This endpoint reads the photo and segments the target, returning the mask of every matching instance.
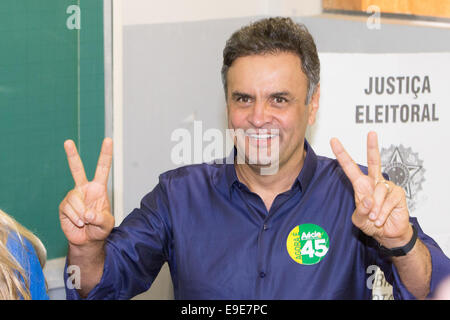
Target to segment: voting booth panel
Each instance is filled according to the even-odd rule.
[[[310,135],[312,145],[318,154],[334,157],[328,144],[332,137],[338,137],[348,152],[358,164],[367,165],[366,148],[366,136],[369,131],[377,131],[383,172],[388,175],[390,180],[403,188],[405,192],[410,215],[417,218],[424,231],[440,244],[446,254],[450,255],[450,216],[442,205],[450,191],[448,184],[450,173],[446,170],[448,153],[445,141],[450,138],[448,106],[450,102],[449,86],[450,82],[450,53],[390,54],[340,54],[322,53],[320,57],[322,66],[321,79],[321,99],[317,122]],[[377,296],[391,297],[385,293],[385,283],[379,280],[380,274],[373,278],[380,291]],[[372,275],[372,270],[368,270],[368,276]]]
[[[366,134],[370,131],[377,131],[383,171],[388,174],[390,179],[405,190],[410,214],[418,218],[422,227],[444,245],[449,232],[450,215],[443,213],[442,202],[449,191],[447,184],[450,174],[446,169],[447,159],[445,141],[450,138],[448,106],[450,102],[450,96],[448,91],[450,66],[450,53],[425,54],[321,54],[322,71],[321,92],[321,104],[318,114],[318,121],[311,138],[314,148],[320,154],[333,157],[329,145],[329,140],[333,137],[338,137],[356,162],[366,166]]]

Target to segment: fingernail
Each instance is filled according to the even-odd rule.
[[[381,220],[377,220],[375,223],[376,226],[378,227],[382,225],[382,224]]]
[[[84,223],[80,218],[77,222],[78,227],[83,227],[84,225]]]
[[[376,214],[373,212],[371,212],[369,216],[370,221],[371,220],[375,220],[376,218]]]

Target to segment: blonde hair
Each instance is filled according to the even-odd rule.
[[[0,209],[0,300],[15,300],[20,299],[29,300],[31,299],[30,284],[25,270],[9,251],[7,245],[8,238],[10,238],[10,234],[16,237],[25,250],[24,238],[31,243],[35,250],[42,268],[43,268],[46,262],[46,249],[38,237],[21,225],[14,219]]]

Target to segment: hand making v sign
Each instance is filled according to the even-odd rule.
[[[112,161],[113,149],[112,139],[106,138],[103,142],[94,178],[92,181],[88,181],[86,175],[82,161],[72,140],[67,140],[64,144],[69,166],[75,183],[75,187],[66,196],[59,206],[60,220],[62,229],[70,244],[80,246],[95,242],[103,241],[109,234],[114,226],[114,218],[111,213],[109,199],[107,193],[107,183]]]
[[[356,208],[353,214],[352,220],[355,226],[387,248],[400,247],[408,243],[412,236],[413,231],[409,222],[409,215],[404,189],[390,181],[386,181],[383,176],[381,170],[381,160],[378,145],[377,133],[371,131],[367,137],[367,153],[368,175],[363,174],[359,167],[348,154],[338,139],[334,138],[330,141],[331,147],[340,165],[353,185]]]

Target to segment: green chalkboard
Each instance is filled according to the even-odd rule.
[[[43,242],[47,249],[49,259],[66,256],[67,242],[61,230],[58,215],[58,205],[68,191],[74,186],[66,160],[63,144],[66,139],[73,139],[78,147],[89,178],[93,175],[104,132],[104,56],[103,33],[103,0],[0,0],[0,208],[36,234]]]

